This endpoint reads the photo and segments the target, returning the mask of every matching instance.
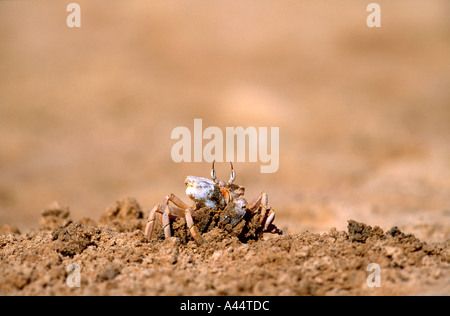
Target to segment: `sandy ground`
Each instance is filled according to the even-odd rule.
[[[66,27],[66,4],[52,1],[0,1],[0,253],[2,294],[287,294],[448,294],[448,243],[450,232],[450,35],[449,4],[448,0],[382,2],[382,28],[373,29],[366,27],[367,1],[247,1],[107,1],[80,1],[82,24],[80,30]],[[195,246],[192,242],[145,240],[141,230],[150,209],[170,192],[187,201],[183,179],[188,175],[209,176],[210,162],[176,163],[171,159],[171,131],[180,125],[193,129],[194,118],[201,118],[205,127],[280,127],[279,168],[275,174],[260,174],[261,163],[235,163],[236,183],[245,186],[248,200],[265,190],[277,215],[276,224],[290,235],[243,242],[231,236],[216,236],[214,232],[205,233],[210,245]],[[106,220],[106,208],[130,196],[138,201],[143,217]],[[77,261],[82,268],[81,289],[69,289],[65,283],[67,264]],[[379,263],[382,273],[382,288],[368,288],[365,281],[368,263]],[[369,227],[365,240],[354,240],[355,230],[348,228],[350,219]],[[217,164],[218,178],[228,177],[228,164]],[[386,233],[396,226],[403,233],[392,236]],[[190,273],[200,275],[194,281]]]
[[[265,238],[256,238],[257,234],[243,233],[238,223],[233,229],[218,228],[216,224],[202,231],[203,244],[197,245],[178,219],[173,225],[173,236],[165,240],[158,231],[150,241],[143,233],[143,213],[136,201],[131,198],[116,202],[102,215],[99,226],[91,219],[83,219],[81,223],[71,221],[68,209],[56,204],[44,212],[40,222],[40,230],[25,235],[9,234],[0,236],[1,283],[0,294],[5,295],[244,295],[419,295],[427,294],[447,295],[450,288],[450,254],[448,242],[428,244],[394,227],[385,232],[380,228],[349,220],[346,233],[332,228],[329,232],[318,234],[308,232]],[[201,218],[195,218],[197,225],[201,222]],[[378,270],[379,276],[371,275]],[[377,281],[377,286],[368,286]],[[241,220],[247,224],[252,220]],[[71,268],[75,264],[78,270]]]

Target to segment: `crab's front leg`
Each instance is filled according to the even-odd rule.
[[[255,212],[261,209],[261,214],[260,223],[263,228],[262,232],[266,232],[275,233],[280,235],[284,235],[285,233],[274,225],[273,222],[275,218],[275,211],[269,206],[267,193],[262,192],[256,197],[247,205],[247,209],[251,212]]]

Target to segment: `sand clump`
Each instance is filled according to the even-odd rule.
[[[347,232],[333,229],[321,234],[306,232],[281,236],[260,236],[257,216],[247,218],[233,227],[218,225],[223,214],[202,208],[195,219],[204,240],[203,244],[197,245],[189,235],[182,218],[173,223],[174,237],[164,240],[159,229],[155,229],[155,238],[148,240],[142,231],[145,224],[144,213],[135,199],[125,199],[115,203],[104,212],[97,225],[91,218],[75,222],[70,219],[67,207],[52,205],[52,211],[44,210],[39,229],[24,234],[17,231],[0,231],[0,295],[393,295],[416,294],[449,294],[450,256],[448,241],[428,244],[394,227],[385,232],[380,228],[349,220]],[[378,263],[381,273],[381,287],[369,287],[366,280],[371,272],[366,270],[370,263]],[[80,268],[80,287],[69,287],[66,282],[71,272],[67,267],[76,263]],[[48,223],[59,223],[55,228]]]

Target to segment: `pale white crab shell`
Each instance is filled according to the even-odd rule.
[[[209,179],[200,177],[193,176],[189,176],[185,178],[186,189],[186,193],[188,197],[194,201],[197,207],[205,206],[215,208],[220,205],[224,207],[225,202],[219,187],[215,182]]]

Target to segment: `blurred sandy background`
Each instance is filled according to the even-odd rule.
[[[40,212],[54,200],[69,206],[74,219],[89,217],[97,220],[105,209],[115,201],[127,196],[135,197],[144,209],[149,209],[171,192],[188,201],[184,193],[185,175],[209,176],[210,163],[173,163],[170,154],[174,140],[169,139],[173,128],[183,125],[193,130],[193,118],[203,118],[203,127],[250,126],[280,126],[280,167],[276,174],[260,174],[260,163],[236,163],[237,183],[246,186],[248,199],[263,190],[268,191],[271,204],[277,211],[277,224],[289,232],[328,231],[331,226],[344,230],[350,218],[386,228],[396,225],[426,240],[443,240],[450,236],[450,1],[377,1],[381,6],[382,28],[374,29],[366,27],[367,1],[95,1],[77,1],[81,7],[81,29],[69,29],[66,24],[68,1],[0,1],[0,224],[14,224],[23,232],[37,226]],[[228,178],[228,164],[218,164],[218,177]]]

